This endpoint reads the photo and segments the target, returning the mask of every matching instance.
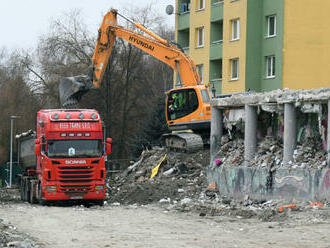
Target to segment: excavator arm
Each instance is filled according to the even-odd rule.
[[[168,91],[166,97],[165,112],[167,124],[170,131],[176,131],[176,133],[167,134],[163,136],[163,140],[167,147],[188,151],[194,151],[202,148],[204,143],[209,142],[209,137],[211,110],[207,85],[202,84],[194,62],[179,48],[174,44],[160,37],[147,29],[142,25],[132,21],[123,16],[122,17],[133,24],[139,31],[134,30],[118,25],[117,16],[121,16],[116,10],[111,9],[104,17],[98,33],[97,41],[92,61],[92,69],[90,75],[65,78],[60,82],[60,98],[62,106],[73,105],[79,101],[83,94],[92,88],[99,87],[102,81],[116,38],[120,38],[170,66],[173,70],[177,72],[181,88],[172,89]],[[194,133],[183,131],[188,129],[193,130]]]
[[[191,58],[186,55],[183,51],[173,44],[150,31],[141,24],[132,21],[123,16],[122,17],[129,21],[138,29],[143,32],[138,32],[122,26],[118,25],[117,19],[117,15],[121,15],[115,9],[111,9],[104,17],[98,33],[97,41],[92,61],[92,71],[89,76],[82,76],[67,78],[63,79],[60,84],[60,98],[62,106],[78,102],[83,94],[93,87],[99,87],[102,81],[111,53],[114,44],[117,37],[122,39],[170,66],[173,70],[177,72],[182,86],[193,86],[200,85],[200,78],[195,65]]]

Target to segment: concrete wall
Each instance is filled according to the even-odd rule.
[[[308,169],[279,169],[271,174],[268,169],[264,168],[241,167],[231,168],[221,166],[213,169],[208,167],[208,179],[210,183],[216,182],[220,194],[237,198],[241,198],[245,195],[249,195],[252,199],[285,199],[289,200],[293,199],[314,200],[321,200],[325,199],[330,200],[330,169],[328,168],[322,170]]]

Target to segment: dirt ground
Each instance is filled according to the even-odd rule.
[[[326,207],[316,209],[310,208],[299,211],[288,211],[283,214],[284,218],[278,218],[271,221],[263,221],[255,216],[241,215],[236,211],[220,216],[202,215],[195,212],[186,212],[170,210],[158,205],[151,205],[139,206],[135,205],[121,206],[107,205],[103,207],[96,207],[71,206],[67,207],[31,205],[27,203],[12,202],[0,205],[0,217],[6,225],[10,225],[12,229],[16,229],[35,240],[34,246],[17,246],[13,245],[10,247],[48,247],[52,248],[77,247],[216,247],[318,247],[330,248],[330,242],[329,230],[330,226],[330,209]]]

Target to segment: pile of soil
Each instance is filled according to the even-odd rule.
[[[178,202],[184,199],[195,199],[207,188],[207,182],[205,170],[209,164],[209,150],[205,150],[195,153],[181,153],[169,152],[164,148],[156,147],[151,150],[143,152],[139,160],[122,173],[114,178],[109,178],[107,183],[110,203],[131,204],[148,204],[158,202]],[[157,175],[151,178],[152,171],[166,155],[166,157],[159,167]]]

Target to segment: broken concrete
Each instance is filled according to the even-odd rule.
[[[292,90],[288,89],[280,90],[276,90],[264,93],[236,94],[230,97],[226,98],[213,98],[211,101],[211,106],[222,109],[226,109],[229,107],[242,107],[246,105],[260,105],[273,106],[274,109],[276,105],[281,105],[292,102],[296,103],[303,102],[321,102],[328,103],[330,96],[330,86],[329,88],[325,88],[309,90]],[[281,109],[281,107],[278,108]]]
[[[289,198],[295,197],[307,199],[313,199],[321,197],[330,200],[330,189],[326,185],[330,184],[327,165],[330,169],[330,136],[327,130],[330,125],[329,119],[330,99],[330,88],[308,90],[277,90],[265,93],[237,94],[227,98],[216,98],[211,101],[212,108],[225,109],[227,113],[245,107],[245,116],[235,123],[231,122],[233,126],[238,126],[235,131],[245,130],[244,141],[236,137],[236,140],[232,138],[232,130],[228,131],[228,137],[222,134],[221,145],[220,151],[214,152],[217,156],[211,158],[208,174],[209,182],[217,182],[219,191],[224,194],[240,196],[244,194],[250,194],[256,197]],[[254,126],[256,118],[252,118],[251,109],[255,107],[258,118],[257,135]],[[254,139],[258,139],[255,147],[254,143]],[[240,127],[243,121],[244,128]],[[216,136],[215,131],[210,131]]]

